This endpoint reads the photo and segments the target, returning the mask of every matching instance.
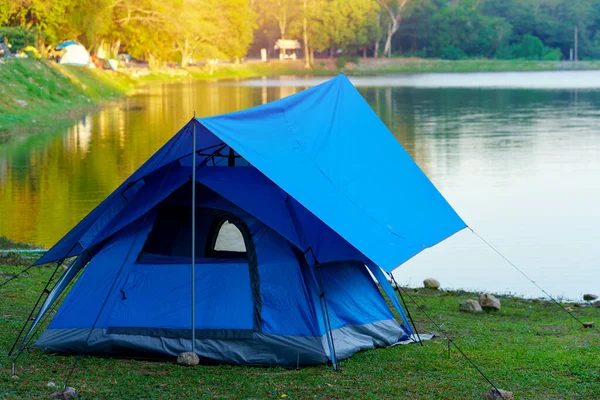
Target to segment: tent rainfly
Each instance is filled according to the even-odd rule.
[[[322,84],[283,99],[251,109],[213,117],[192,119],[96,208],[35,263],[42,264],[77,256],[51,291],[29,329],[28,336],[71,281],[83,270],[35,346],[53,352],[127,356],[175,356],[193,347],[201,359],[235,364],[292,366],[336,362],[361,350],[390,345],[410,336],[412,331],[404,312],[385,275],[422,250],[434,245],[466,226],[343,74]],[[242,246],[230,246],[222,236],[226,230],[244,240]],[[397,323],[373,277],[401,316]],[[194,286],[189,276],[194,261]]]

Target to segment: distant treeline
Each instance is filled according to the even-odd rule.
[[[600,59],[600,0],[20,0],[0,2],[0,36],[8,37],[16,48],[31,44],[43,52],[65,39],[77,39],[92,51],[102,56],[113,56],[122,51],[157,66],[167,62],[189,63],[211,59],[238,60],[247,55],[258,56],[262,47],[272,52],[277,38],[297,39],[306,51],[302,52],[309,64],[313,55],[353,57],[408,56],[451,59],[480,58],[550,60],[569,59],[574,45],[575,29],[578,29],[578,59]]]

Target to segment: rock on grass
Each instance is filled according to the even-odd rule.
[[[501,306],[500,300],[498,299],[494,296],[490,294],[485,293],[480,295],[479,300],[480,305],[483,309],[496,311],[500,310]]]
[[[473,313],[478,312],[482,312],[482,309],[480,305],[477,301],[470,299],[464,301],[460,303],[459,310],[463,312],[471,312]]]
[[[437,280],[433,278],[428,278],[427,280],[426,278],[423,282],[425,288],[434,289],[439,289],[440,287],[440,282]]]
[[[197,354],[190,352],[183,352],[178,356],[177,361],[178,364],[186,366],[195,366],[199,364],[199,358]]]

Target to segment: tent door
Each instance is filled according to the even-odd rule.
[[[256,254],[249,227],[239,218],[231,213],[218,210],[199,208],[197,214],[204,216],[211,225],[204,235],[206,246],[196,260],[196,338],[234,339],[251,337],[253,333],[262,331],[260,311],[260,287]],[[111,311],[107,324],[108,333],[181,338],[191,338],[191,303],[190,266],[183,252],[175,256],[142,252],[131,269],[125,283],[117,293],[118,299]],[[241,258],[239,252],[215,249],[219,242],[215,236],[226,221],[238,228],[242,236],[246,250]],[[164,233],[159,231],[165,227],[158,218],[155,227],[164,238]],[[147,243],[152,244],[155,239],[151,231]],[[169,210],[166,217],[173,218],[173,210]]]

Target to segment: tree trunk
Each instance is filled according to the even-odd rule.
[[[303,34],[304,50],[305,66],[306,70],[311,68],[311,64],[309,51],[308,40],[308,29],[306,13],[307,13],[307,0],[304,0],[303,7],[304,7],[303,24]]]
[[[388,58],[391,57],[392,47],[392,38],[396,31],[398,30],[399,26],[399,22],[395,19],[393,20],[388,25],[388,29],[386,41],[384,48],[384,54],[386,54]]]
[[[285,37],[287,26],[287,13],[284,8],[282,12],[278,21],[278,23],[281,35],[281,39],[285,39]]]
[[[187,67],[190,56],[191,56],[189,50],[189,43],[187,39],[186,39],[180,48],[181,60],[181,67]]]
[[[148,53],[148,61],[149,69],[153,70],[158,68],[157,67],[159,66],[159,62],[157,58],[156,59],[152,53]]]
[[[378,28],[377,33],[377,34],[374,46],[374,53],[373,57],[376,58],[378,58],[379,54],[379,47],[381,38],[380,35],[380,31]],[[379,12],[377,15],[377,26],[380,27],[381,19],[381,15]]]
[[[110,47],[110,50],[111,56],[117,57],[119,53],[121,42],[120,40],[115,41]]]
[[[367,58],[366,47],[367,46],[363,46],[363,59],[366,59]]]
[[[402,17],[402,11],[406,4],[411,0],[402,0],[398,5],[398,9],[395,13],[389,5],[384,2],[377,0],[377,3],[381,5],[388,13],[390,18],[388,25],[386,42],[384,48],[384,53],[387,57],[391,57],[392,49],[392,38],[399,28]]]

